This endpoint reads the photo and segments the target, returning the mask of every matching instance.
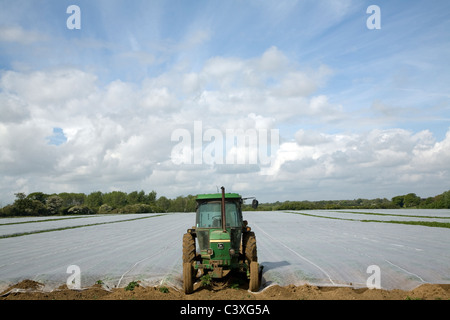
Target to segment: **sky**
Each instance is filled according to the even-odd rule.
[[[278,201],[392,198],[397,195],[415,193],[422,197],[434,196],[450,189],[450,2],[446,0],[369,0],[275,0],[197,0],[193,1],[159,0],[58,0],[0,0],[0,207],[12,203],[16,193],[44,192],[49,194],[65,192],[156,191],[158,196],[174,197],[214,192],[223,185],[228,191],[256,197],[263,203]]]

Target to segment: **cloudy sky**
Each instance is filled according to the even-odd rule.
[[[122,0],[0,0],[0,206],[14,201],[14,193],[39,191],[47,193],[72,192],[155,190],[159,196],[170,197],[216,191],[222,184],[229,191],[257,197],[261,201],[349,199],[387,197],[413,192],[422,197],[434,196],[450,189],[450,1],[443,1],[279,0],[195,0],[190,1]],[[254,143],[240,144],[227,132],[246,137]],[[371,5],[378,5],[380,12],[367,10]],[[259,136],[256,143],[248,137],[255,133]],[[81,12],[69,10],[71,5],[77,5]],[[249,153],[245,161],[238,156]]]

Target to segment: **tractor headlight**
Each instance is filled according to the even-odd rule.
[[[208,250],[207,248],[207,253],[210,255],[214,254],[213,253],[213,251],[210,247]]]
[[[232,247],[231,249],[230,247],[229,252],[231,256],[235,255],[235,251]]]

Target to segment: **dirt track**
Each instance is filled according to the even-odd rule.
[[[132,290],[126,290],[122,288],[109,289],[98,285],[82,290],[71,290],[64,285],[50,292],[45,292],[39,283],[29,280],[25,280],[9,288],[0,294],[0,300],[245,300],[365,300],[450,300],[450,284],[439,285],[435,284],[424,284],[410,291],[396,290],[369,289],[365,288],[357,289],[345,287],[318,287],[309,285],[281,287],[277,285],[271,286],[257,293],[249,292],[246,287],[232,288],[225,284],[216,284],[203,287],[198,283],[194,286],[194,294],[186,295],[177,288],[155,287],[147,287],[137,286]]]

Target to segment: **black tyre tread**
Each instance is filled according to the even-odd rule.
[[[195,239],[193,235],[189,233],[185,233],[183,236],[183,263],[187,262],[191,263],[195,260],[196,254]]]
[[[244,234],[243,241],[245,253],[245,257],[248,261],[250,263],[254,261],[257,261],[257,255],[256,238],[254,232],[249,232]]]
[[[192,264],[187,262],[185,263],[183,263],[183,286],[185,294],[191,294],[193,291],[193,271],[192,273],[193,268]]]

